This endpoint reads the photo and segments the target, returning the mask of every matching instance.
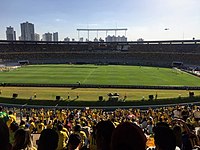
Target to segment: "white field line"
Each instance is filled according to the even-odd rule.
[[[96,69],[97,68],[94,69],[91,71],[90,72],[83,81],[84,84],[92,74]]]

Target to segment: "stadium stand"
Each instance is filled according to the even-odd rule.
[[[57,139],[57,136],[64,136],[65,140],[62,142],[58,142],[58,147],[72,147],[67,144],[69,138],[70,143],[76,147],[87,149],[96,150],[96,145],[101,149],[103,142],[108,149],[110,147],[116,149],[116,148],[121,149],[128,147],[135,147],[139,145],[135,144],[132,144],[130,140],[132,139],[144,139],[141,141],[141,149],[145,148],[150,149],[154,148],[157,146],[166,147],[171,146],[166,142],[173,142],[176,146],[180,149],[185,149],[189,147],[192,149],[199,148],[200,144],[199,138],[200,124],[200,107],[195,105],[181,105],[183,106],[175,105],[177,106],[162,107],[143,109],[116,109],[112,111],[108,111],[100,109],[64,109],[42,108],[33,108],[1,107],[0,114],[5,114],[0,116],[0,121],[5,123],[9,121],[10,126],[7,126],[10,128],[17,125],[19,129],[15,130],[10,137],[14,135],[13,140],[20,140],[15,138],[19,136],[19,132],[27,134],[28,142],[24,146],[33,147],[37,147],[36,141],[39,140],[39,142],[45,143],[49,140],[53,139]],[[46,134],[51,134],[51,139],[40,137],[40,133],[44,136],[42,130]],[[182,129],[180,129],[181,134],[177,134],[177,127]],[[174,139],[179,136],[183,137],[178,141]],[[30,139],[28,132],[30,132],[34,140]],[[110,141],[103,141],[105,135]],[[170,135],[166,136],[164,132],[169,133],[168,130],[170,131]],[[127,131],[130,139],[122,138],[127,136]],[[57,144],[53,141],[54,149]],[[0,138],[4,133],[0,132]],[[16,147],[16,141],[12,145]],[[54,132],[52,130],[57,131],[58,135]],[[14,115],[16,119],[11,119]],[[163,133],[158,132],[162,129]],[[108,128],[104,128],[105,124]],[[42,126],[43,130],[39,127]],[[48,133],[46,132],[48,128]],[[110,132],[105,132],[107,130]],[[25,138],[21,136],[20,138]],[[109,127],[106,125],[109,124]]]
[[[200,60],[198,59],[200,55],[200,44],[199,40],[190,40],[188,41],[151,41],[142,43],[132,42],[110,42],[112,43],[104,42],[40,42],[13,41],[11,42],[5,41],[0,41],[0,57],[3,62],[17,62],[20,60],[29,60],[30,64],[51,63],[86,63],[109,64],[125,64],[136,65],[159,66],[170,67],[173,61],[179,61],[189,65],[200,65]]]

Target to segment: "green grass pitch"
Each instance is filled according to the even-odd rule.
[[[6,72],[0,72],[0,83],[23,83],[46,84],[76,84],[79,80],[81,84],[95,84],[116,85],[152,85],[159,86],[157,85],[172,86],[200,86],[200,78],[194,76],[184,72],[168,68],[148,67],[133,66],[111,65],[99,66],[101,65],[75,65],[60,64],[56,65],[32,65],[24,66],[20,68]]]

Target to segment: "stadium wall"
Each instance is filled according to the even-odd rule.
[[[200,90],[200,87],[198,86],[149,86],[133,85],[105,85],[89,84],[57,84],[31,84],[9,83],[1,83],[0,86],[5,87],[5,86],[9,86],[14,87],[14,86],[19,87],[62,87],[79,88],[109,88],[132,89],[154,89],[171,90]]]

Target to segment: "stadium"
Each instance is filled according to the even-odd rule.
[[[162,1],[156,0],[150,1],[146,0],[142,1],[133,0],[129,1],[110,0],[92,1],[69,1],[63,0],[55,1],[39,0],[25,1],[2,1],[0,7],[1,24],[0,29],[0,150],[200,150],[200,27],[200,17],[199,0],[174,0]]]
[[[190,147],[187,149],[192,149],[199,148],[199,112],[200,86],[199,70],[200,40],[193,40],[191,41],[159,41],[137,42],[55,42],[21,41],[0,41],[0,55],[1,61],[0,70],[0,112],[1,120],[6,120],[4,124],[0,122],[2,128],[8,126],[4,132],[9,131],[14,133],[13,148],[17,140],[16,135],[23,131],[29,132],[32,143],[32,147],[37,148],[41,147],[42,135],[50,131],[56,134],[51,137],[45,137],[44,142],[48,139],[61,134],[64,138],[62,143],[67,143],[68,138],[70,142],[72,136],[78,136],[79,141],[85,149],[96,150],[101,139],[96,138],[101,132],[106,133],[105,138],[110,137],[106,134],[109,133],[113,140],[112,145],[116,144],[114,133],[121,127],[125,129],[118,135],[124,139],[119,141],[125,141],[126,145],[132,144],[132,141],[142,141],[142,144],[134,143],[134,147],[138,145],[142,145],[143,149],[150,150],[156,147],[156,136],[163,132],[155,133],[151,130],[158,129],[160,125],[170,124],[173,130],[169,127],[162,127],[169,130],[159,138],[167,137],[164,142],[171,140],[172,142],[164,145],[172,145],[172,148],[180,146],[174,142],[175,138],[168,137],[175,129],[179,125],[183,132],[180,130],[181,136],[192,135],[187,137],[188,142],[183,141],[183,147]],[[68,146],[64,145],[58,144],[54,147],[62,147],[62,149]],[[43,147],[52,147],[53,143],[49,143]],[[140,136],[137,134],[138,130],[141,132]],[[60,137],[55,142],[59,143]],[[134,126],[132,129],[127,126]],[[16,130],[12,129],[13,125]]]
[[[31,105],[70,106],[89,107],[102,106],[124,106],[157,105],[161,104],[193,102],[198,103],[200,92],[200,80],[199,76],[200,54],[200,40],[153,41],[117,42],[66,42],[28,41],[10,41],[0,40],[0,52],[1,70],[0,74],[1,92],[1,103],[22,104]]]

